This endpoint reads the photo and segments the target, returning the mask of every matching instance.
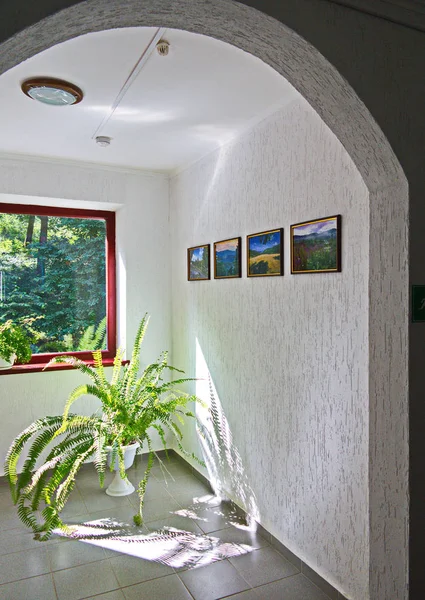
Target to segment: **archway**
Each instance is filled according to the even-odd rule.
[[[369,263],[369,526],[368,536],[369,544],[370,598],[405,598],[407,585],[407,463],[408,459],[407,436],[408,399],[407,394],[407,236],[408,192],[406,178],[386,138],[366,108],[347,83],[338,73],[311,45],[277,21],[255,10],[228,0],[218,0],[212,4],[206,0],[162,0],[161,4],[148,0],[141,5],[137,0],[113,1],[106,6],[101,0],[89,0],[54,15],[16,35],[1,46],[0,74],[33,55],[53,45],[82,34],[110,28],[136,26],[159,26],[182,29],[210,36],[229,43],[257,56],[284,76],[306,99],[341,142],[357,167],[369,191],[369,220],[370,232]]]

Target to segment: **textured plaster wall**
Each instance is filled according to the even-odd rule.
[[[402,183],[370,194],[369,279],[369,461],[370,566],[371,598],[378,600],[409,598],[413,600],[422,596],[410,591],[406,578],[407,557],[406,553],[409,543],[408,504],[402,500],[408,498],[408,462],[401,449],[408,446],[407,405],[403,411],[408,385],[405,368],[407,353],[405,333],[408,326],[408,293],[407,280],[408,232],[408,210],[405,204],[399,200],[405,193],[407,185]],[[388,368],[388,377],[382,377],[382,365]],[[391,554],[391,560],[383,560],[384,556]]]
[[[169,210],[168,177],[158,174],[136,173],[37,161],[0,158],[0,202],[36,203],[57,202],[70,207],[74,206],[117,210],[118,319],[120,344],[130,350],[139,321],[146,311],[151,315],[151,321],[145,341],[142,362],[148,363],[157,358],[161,350],[170,348],[170,316],[169,239]],[[61,413],[67,394],[83,380],[80,375],[73,372],[63,371],[55,373],[41,373],[0,376],[1,421],[0,426],[0,457],[4,457],[12,438],[33,420],[44,415]],[[75,404],[76,410],[91,413],[97,406],[97,400],[85,398]],[[3,474],[3,459],[0,468]],[[162,239],[161,245],[155,242]]]
[[[193,374],[211,377],[253,493],[261,522],[275,536],[349,597],[358,600],[369,598],[368,399],[368,342],[369,206],[367,189],[346,151],[309,105],[300,98],[228,147],[206,157],[171,180],[173,361]],[[289,246],[289,224],[339,213],[342,217],[342,274],[290,275]],[[243,279],[186,282],[186,247],[242,235]],[[246,278],[245,235],[281,226],[285,228],[285,276],[270,278]],[[222,472],[230,494],[241,503],[246,501],[241,477]],[[204,400],[210,400],[206,386]],[[192,438],[192,450],[198,446]]]

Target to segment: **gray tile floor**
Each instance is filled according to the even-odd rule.
[[[185,464],[173,456],[166,464],[171,475],[164,476],[157,463],[154,467],[147,488],[143,527],[135,527],[131,521],[137,501],[137,494],[119,498],[110,497],[99,489],[94,468],[87,464],[77,480],[77,485],[63,513],[63,519],[73,527],[73,537],[54,536],[46,543],[37,542],[19,523],[4,481],[0,482],[0,600],[78,600],[92,598],[99,600],[213,600],[223,598],[235,600],[330,600],[327,596],[272,547],[258,534],[249,529],[239,509],[229,502],[219,502],[205,485],[196,478]],[[140,456],[129,473],[129,478],[135,483],[142,473],[143,461]]]

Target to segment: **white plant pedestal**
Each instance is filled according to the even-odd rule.
[[[128,479],[122,479],[119,471],[117,471],[113,480],[110,485],[105,489],[106,493],[110,496],[124,496],[132,494],[135,490],[134,486],[131,483]]]
[[[120,474],[118,459],[117,457],[114,464],[115,476],[113,480],[106,490],[106,494],[113,496],[124,496],[132,494],[135,490],[135,488],[127,478],[123,479]],[[137,449],[139,445],[137,442],[124,448],[124,465],[126,470],[132,466],[133,464]],[[108,466],[111,466],[112,448],[108,448],[109,452],[108,457]]]

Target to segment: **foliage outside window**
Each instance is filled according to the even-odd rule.
[[[31,363],[47,363],[55,353],[73,353],[84,359],[91,359],[91,350],[100,349],[104,358],[113,357],[115,353],[115,216],[113,212],[69,209],[7,204],[0,204],[0,323],[10,320],[24,328],[30,337],[33,356]]]

